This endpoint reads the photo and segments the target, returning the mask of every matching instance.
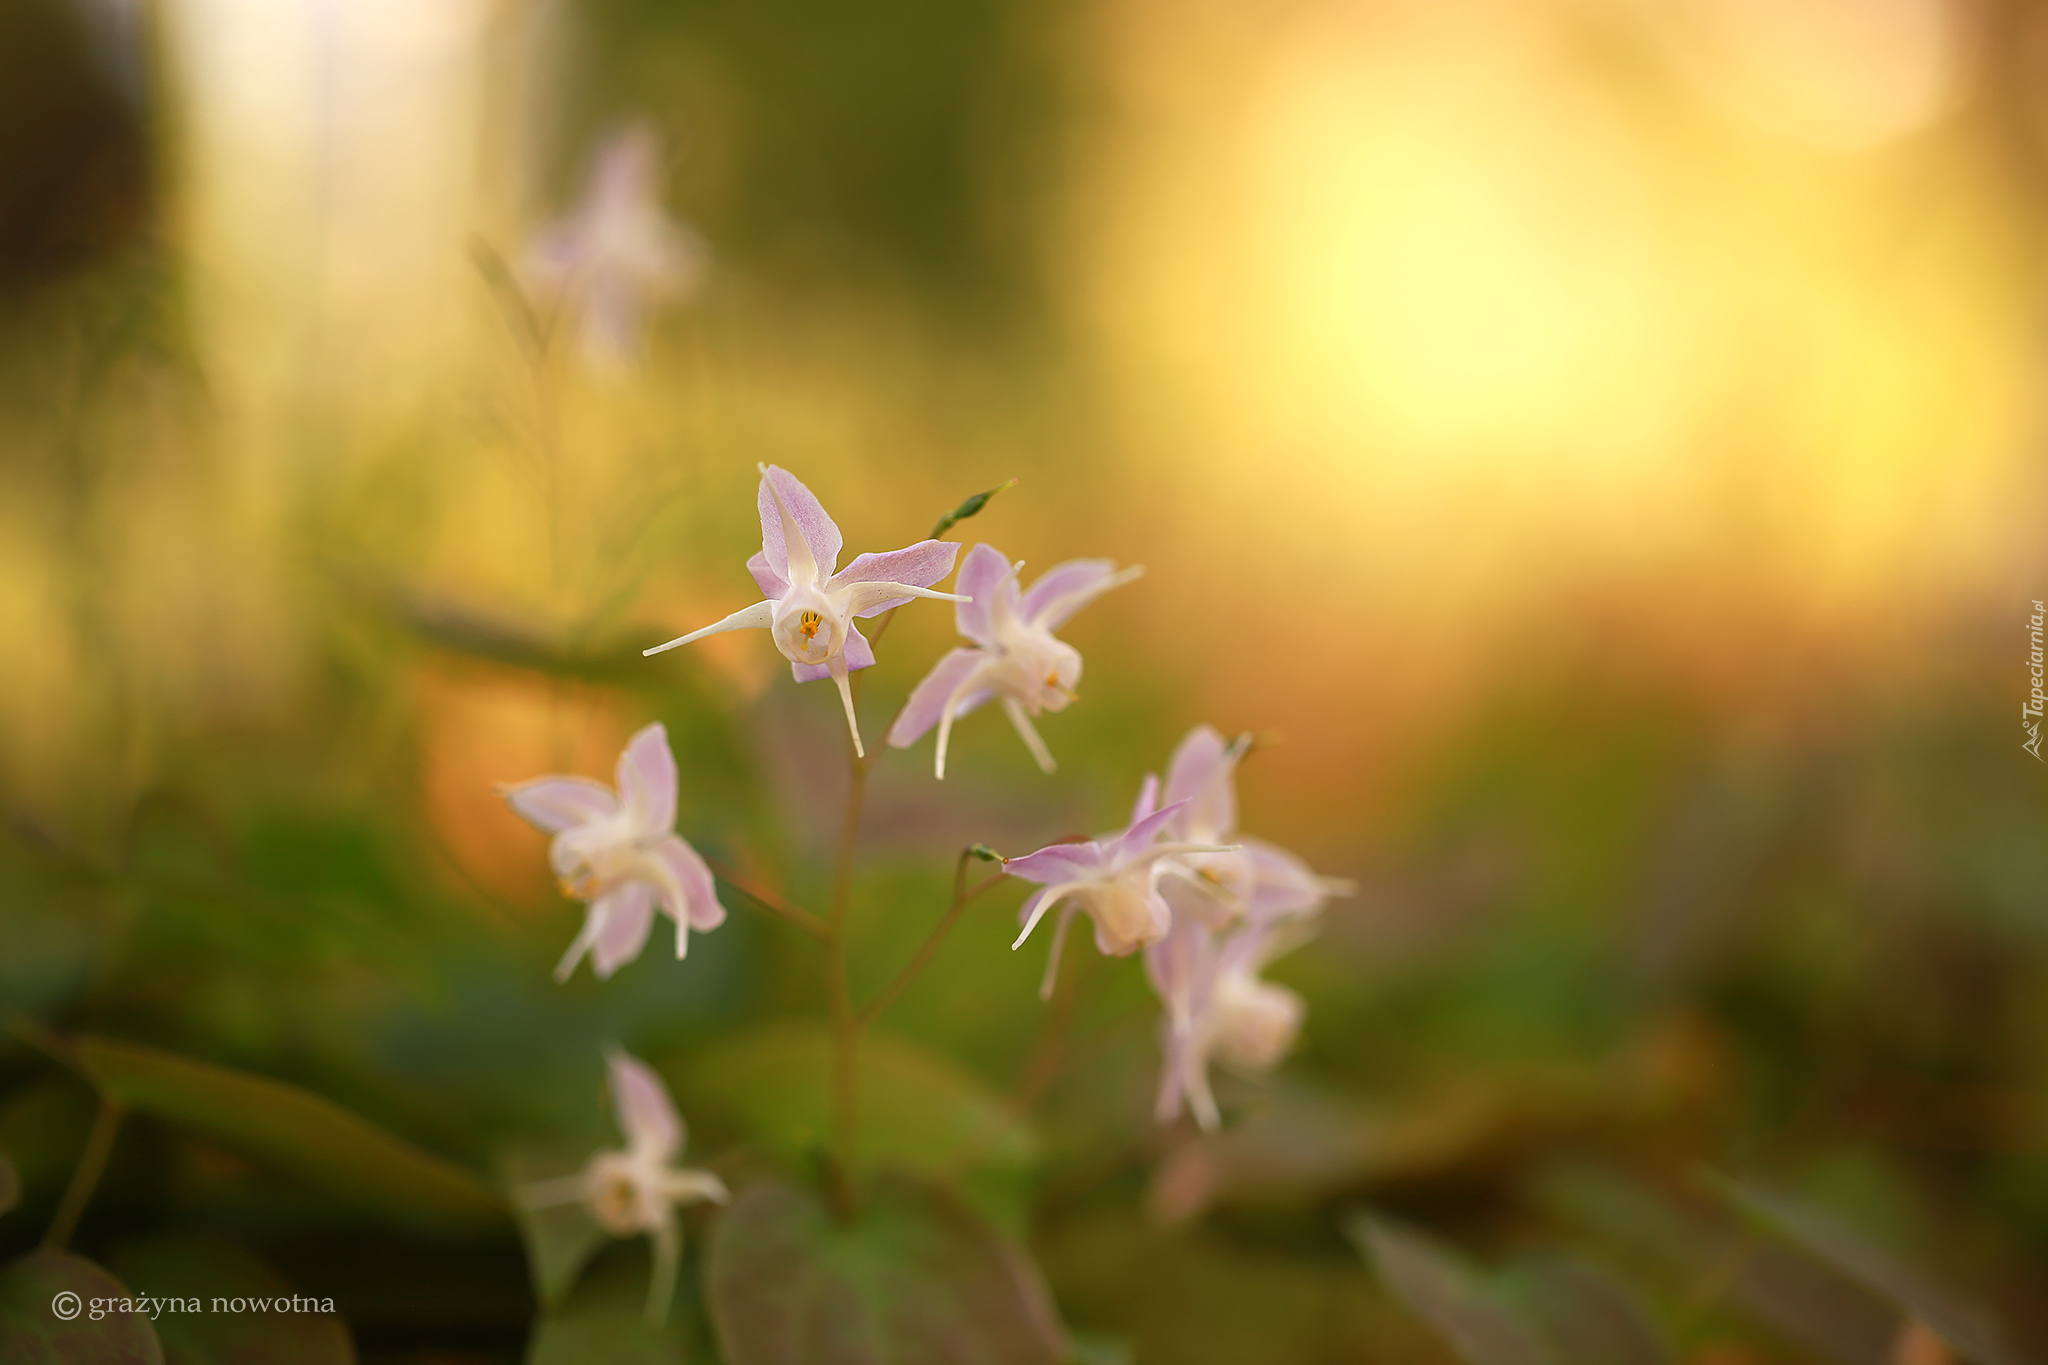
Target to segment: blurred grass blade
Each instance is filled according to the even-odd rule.
[[[15,1363],[117,1362],[121,1365],[164,1365],[164,1351],[147,1317],[125,1312],[105,1313],[96,1321],[85,1308],[95,1300],[129,1298],[129,1291],[107,1271],[80,1257],[60,1251],[39,1250],[16,1260],[0,1271],[0,1361]],[[64,1294],[81,1307],[69,1321],[62,1318],[52,1309]]]
[[[1577,1261],[1544,1259],[1517,1266],[1506,1278],[1504,1283],[1519,1294],[1531,1319],[1540,1325],[1551,1344],[1555,1358],[1570,1365],[1669,1365],[1671,1356],[1658,1331],[1632,1293],[1601,1271]]]
[[[810,1193],[772,1182],[754,1185],[741,1192],[715,1225],[706,1267],[706,1291],[724,1358],[731,1365],[916,1365],[939,1360],[975,1361],[982,1365],[1055,1365],[1068,1357],[1049,1295],[1029,1261],[958,1203],[928,1187],[893,1178],[878,1185],[854,1222],[841,1225]]]
[[[0,1215],[10,1212],[19,1204],[21,1193],[21,1184],[18,1172],[11,1159],[5,1151],[0,1151]]]
[[[326,1099],[294,1085],[137,1044],[83,1036],[74,1043],[79,1063],[101,1089],[132,1111],[149,1114],[201,1133],[223,1146],[343,1200],[411,1226],[445,1230],[509,1229],[509,1213],[492,1188],[477,1175],[415,1146]]]
[[[982,511],[992,498],[1016,485],[1018,480],[1013,477],[1001,485],[970,496],[954,509],[938,519],[927,539],[938,539],[959,522],[973,517]]]
[[[1396,1297],[1438,1331],[1468,1365],[1580,1365],[1552,1359],[1535,1327],[1515,1308],[1501,1299],[1459,1256],[1429,1238],[1363,1212],[1351,1221],[1347,1231]]]
[[[1907,1317],[1917,1319],[1975,1365],[2022,1365],[1987,1312],[1930,1283],[1917,1269],[1909,1267],[1827,1213],[1778,1193],[1770,1192],[1709,1171],[1708,1184],[1737,1209],[1892,1303]]]
[[[353,1365],[356,1358],[348,1329],[338,1314],[298,1307],[291,1310],[189,1313],[164,1309],[153,1320],[171,1365],[241,1365],[245,1362],[288,1361],[295,1365]],[[123,1281],[156,1298],[197,1298],[209,1309],[215,1297],[256,1300],[292,1299],[296,1289],[271,1264],[235,1243],[216,1237],[190,1235],[143,1239],[122,1244],[108,1260]]]

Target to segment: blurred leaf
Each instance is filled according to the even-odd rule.
[[[94,1301],[129,1298],[128,1290],[109,1273],[83,1258],[59,1251],[39,1250],[16,1260],[0,1272],[0,1359],[11,1365],[164,1365],[165,1354],[147,1317],[128,1312],[106,1312],[96,1321],[92,1316]],[[54,1305],[61,1294],[74,1295],[81,1308],[69,1322],[57,1316]]]
[[[585,1277],[561,1306],[545,1312],[537,1319],[526,1357],[527,1365],[587,1365],[598,1361],[608,1365],[680,1365],[689,1358],[690,1325],[680,1303],[672,1308],[667,1322],[658,1328],[647,1324],[644,1316],[647,1299],[647,1265],[644,1257],[610,1256]]]
[[[1589,1265],[1570,1260],[1537,1260],[1512,1268],[1503,1279],[1504,1288],[1521,1299],[1527,1312],[1552,1343],[1554,1357],[1565,1365],[1666,1365],[1670,1358],[1658,1331],[1635,1298],[1612,1279]]]
[[[188,1313],[165,1309],[153,1318],[168,1365],[261,1365],[288,1360],[295,1365],[352,1365],[356,1357],[346,1325],[337,1313],[306,1310],[224,1313],[210,1311],[213,1298],[293,1298],[295,1288],[268,1262],[224,1238],[180,1235],[123,1243],[109,1259],[111,1269],[138,1292],[155,1297],[198,1298],[208,1311]]]
[[[19,1175],[12,1160],[4,1150],[0,1150],[0,1215],[12,1211],[19,1204],[21,1196],[21,1184]]]
[[[1398,1298],[1441,1333],[1469,1365],[1556,1365],[1536,1329],[1456,1254],[1423,1235],[1399,1228],[1369,1215],[1359,1215],[1348,1231]]]
[[[515,1197],[509,1201],[521,1232],[537,1297],[546,1308],[559,1306],[589,1260],[608,1239],[608,1235],[578,1201],[536,1209],[527,1208]],[[515,1191],[520,1185],[572,1175],[581,1168],[582,1158],[565,1148],[530,1145],[509,1149],[499,1165],[507,1186]]]
[[[982,510],[993,497],[1015,486],[1017,479],[1013,478],[1001,485],[970,496],[957,507],[940,518],[935,524],[928,539],[937,539],[958,522],[974,517]]]
[[[1035,1136],[994,1091],[949,1058],[907,1040],[870,1031],[860,1044],[861,1158],[866,1166],[895,1165],[946,1176],[984,1165],[1019,1167],[1030,1163],[1038,1152]],[[693,1100],[731,1116],[759,1141],[791,1160],[800,1160],[822,1143],[830,1123],[830,1034],[822,1024],[794,1023],[777,1025],[717,1043],[694,1056],[683,1088]]]
[[[491,1187],[471,1172],[418,1148],[324,1098],[294,1085],[127,1042],[82,1036],[75,1044],[79,1063],[105,1092],[131,1109],[184,1125],[247,1157],[294,1176],[323,1191],[414,1226],[475,1229],[504,1227],[508,1212]]]
[[[715,1226],[707,1264],[706,1293],[728,1365],[806,1365],[827,1359],[845,1365],[909,1365],[913,1362],[971,1360],[986,1365],[1055,1365],[1067,1355],[1053,1307],[1035,1267],[959,1204],[931,1188],[893,1177],[879,1183],[853,1223],[839,1224],[810,1193],[769,1181],[743,1190]]]
[[[1710,1175],[1709,1184],[1738,1209],[1889,1301],[1908,1317],[1917,1319],[1977,1365],[2021,1365],[1988,1313],[1977,1305],[1963,1303],[1823,1211],[1720,1175]]]

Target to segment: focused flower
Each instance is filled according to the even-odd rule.
[[[1249,735],[1227,743],[1216,729],[1205,724],[1194,727],[1175,749],[1169,764],[1164,799],[1180,809],[1166,833],[1182,842],[1233,845],[1227,852],[1180,854],[1163,870],[1168,876],[1162,890],[1175,911],[1202,918],[1218,929],[1241,919],[1260,925],[1315,912],[1332,896],[1352,895],[1356,887],[1347,880],[1319,876],[1295,855],[1270,843],[1239,835],[1235,780],[1236,765],[1251,745]]]
[[[687,297],[702,279],[707,252],[696,232],[667,215],[660,204],[661,152],[658,138],[646,125],[634,125],[613,132],[601,142],[593,158],[582,200],[561,218],[535,235],[528,247],[522,273],[530,294],[560,303],[575,314],[585,358],[599,365],[614,365],[633,355],[650,306]]]
[[[703,859],[673,830],[677,804],[677,768],[662,724],[657,721],[634,734],[617,762],[617,790],[579,776],[549,776],[500,790],[514,811],[553,837],[548,857],[565,894],[589,904],[584,925],[555,970],[556,980],[565,982],[587,952],[600,980],[639,955],[649,935],[656,906],[676,923],[676,955],[685,957],[689,930],[708,931],[722,924],[727,913],[717,899],[714,881]]]
[[[716,623],[642,652],[650,656],[723,631],[768,628],[778,649],[791,663],[798,683],[832,677],[839,691],[857,755],[864,756],[851,696],[849,673],[875,664],[873,651],[853,620],[874,616],[919,597],[965,603],[969,598],[929,588],[952,571],[959,544],[929,539],[895,552],[858,554],[843,571],[836,568],[843,542],[840,530],[806,486],[779,467],[762,465],[757,500],[764,548],[746,564],[766,598]]]
[[[1291,1050],[1306,1011],[1297,993],[1258,977],[1265,964],[1306,935],[1299,922],[1268,921],[1246,925],[1223,936],[1197,918],[1182,915],[1165,938],[1146,949],[1146,973],[1167,1010],[1160,1029],[1165,1057],[1156,1108],[1158,1122],[1168,1123],[1178,1116],[1184,1101],[1202,1128],[1214,1130],[1221,1121],[1207,1071],[1212,1059],[1248,1075],[1270,1071]]]
[[[1018,587],[1022,561],[1012,564],[993,546],[977,543],[963,563],[956,586],[972,598],[956,606],[956,628],[976,646],[949,651],[917,686],[887,736],[893,747],[907,748],[937,725],[935,772],[943,780],[951,726],[954,721],[999,694],[1009,719],[1043,772],[1051,773],[1057,766],[1031,720],[1043,711],[1061,711],[1074,699],[1082,668],[1081,654],[1052,633],[1095,598],[1142,575],[1141,565],[1117,571],[1112,561],[1102,559],[1070,560],[1055,566],[1023,591]]]
[[[665,1319],[678,1265],[680,1236],[676,1208],[707,1200],[723,1204],[730,1198],[726,1185],[715,1173],[674,1166],[685,1147],[685,1128],[662,1081],[648,1066],[616,1047],[606,1053],[616,1121],[626,1144],[623,1150],[598,1150],[578,1174],[526,1185],[517,1192],[521,1203],[530,1210],[577,1202],[613,1237],[649,1236],[653,1249],[653,1267],[646,1310],[647,1320],[657,1325]]]
[[[1165,860],[1180,854],[1226,851],[1216,845],[1158,841],[1182,810],[1181,804],[1158,808],[1159,779],[1148,774],[1126,829],[1094,840],[1051,845],[1036,852],[1003,862],[1007,874],[1041,885],[1021,906],[1022,929],[1012,948],[1020,947],[1051,908],[1064,901],[1065,907],[1057,923],[1041,996],[1050,994],[1067,930],[1075,913],[1085,913],[1093,920],[1098,951],[1111,956],[1126,956],[1163,938],[1173,923],[1173,912],[1158,890]]]

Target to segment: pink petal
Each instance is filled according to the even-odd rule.
[[[871,645],[855,624],[849,622],[847,635],[842,650],[848,673],[874,666],[876,662]],[[800,683],[828,679],[831,675],[829,663],[813,665],[791,662],[794,679]]]
[[[779,600],[790,590],[788,582],[770,566],[765,551],[760,551],[750,558],[746,566],[767,599],[771,601]]]
[[[515,813],[542,830],[552,834],[609,817],[617,811],[618,803],[612,791],[602,784],[587,778],[571,776],[552,776],[537,779],[506,789],[502,793]]]
[[[1141,783],[1141,789],[1128,822],[1130,826],[1135,826],[1144,821],[1157,811],[1159,803],[1160,784],[1157,774],[1147,773]]]
[[[646,943],[653,921],[653,893],[645,884],[632,883],[611,892],[592,907],[593,914],[602,914],[601,924],[590,946],[594,973],[601,980],[608,979],[619,967],[637,958]]]
[[[1117,862],[1124,863],[1136,857],[1157,840],[1158,835],[1168,828],[1185,809],[1184,803],[1175,803],[1138,818],[1122,836],[1117,849]],[[1139,810],[1143,810],[1147,795],[1156,794],[1156,778],[1148,774],[1145,792],[1141,793]]]
[[[676,816],[678,779],[677,766],[662,723],[656,721],[632,735],[617,764],[617,782],[636,835],[643,837],[672,830]]]
[[[928,588],[951,572],[959,549],[956,542],[928,540],[890,553],[862,553],[829,581],[828,591],[858,582],[890,582]],[[909,597],[897,597],[863,607],[856,614],[864,619],[911,601]]]
[[[1116,573],[1114,561],[1109,559],[1080,559],[1062,562],[1039,576],[1022,596],[1020,608],[1023,617],[1053,632],[1091,599],[1081,599],[1060,610],[1055,619],[1037,620],[1038,614],[1073,594],[1098,586]]]
[[[717,899],[715,883],[706,863],[681,836],[671,835],[652,849],[652,855],[668,872],[671,885],[662,890],[662,910],[677,922],[679,941],[686,928],[705,931],[717,928],[726,919],[726,910]]]
[[[1174,751],[1169,764],[1165,790],[1167,801],[1188,801],[1187,813],[1176,832],[1184,835],[1190,827],[1202,830],[1205,837],[1227,839],[1235,832],[1238,817],[1234,785],[1235,758],[1221,733],[1205,723],[1191,729]]]
[[[792,475],[776,466],[768,466],[757,493],[757,504],[763,532],[763,552],[768,566],[779,578],[788,579],[788,560],[780,516],[766,481],[772,479],[810,549],[822,579],[829,577],[835,568],[844,542],[839,529],[810,490]]]
[[[990,657],[982,649],[956,648],[944,656],[916,687],[889,731],[887,742],[892,746],[902,748],[913,744],[936,725],[947,700],[966,677]],[[956,717],[966,714],[993,694],[983,688],[964,699],[955,709]]]
[[[1249,898],[1248,915],[1255,924],[1314,911],[1328,899],[1329,891],[1322,879],[1302,860],[1288,851],[1260,840],[1246,838],[1241,840],[1254,869],[1254,880]]]
[[[962,636],[988,647],[995,646],[990,617],[993,595],[1010,570],[1010,561],[993,546],[984,543],[973,546],[961,567],[954,590],[975,600],[955,604],[956,628]]]
[[[1105,861],[1102,845],[1091,842],[1052,845],[1030,854],[1007,860],[1003,871],[1014,877],[1043,885],[1051,885],[1062,882],[1093,879],[1101,874]]]
[[[657,1152],[663,1162],[673,1159],[683,1149],[684,1129],[664,1084],[652,1069],[615,1046],[607,1052],[610,1085],[618,1127],[632,1150]]]

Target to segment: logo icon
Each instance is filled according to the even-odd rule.
[[[53,1313],[60,1319],[68,1321],[76,1318],[82,1310],[82,1303],[79,1295],[74,1292],[66,1290],[56,1294],[51,1303]]]

